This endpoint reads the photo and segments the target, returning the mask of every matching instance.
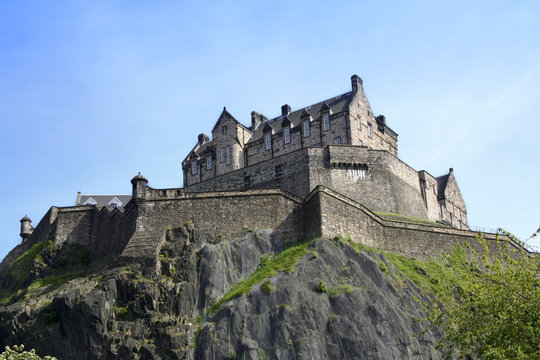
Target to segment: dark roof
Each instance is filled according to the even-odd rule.
[[[262,138],[264,129],[266,123],[273,128],[271,129],[275,132],[281,131],[282,127],[282,121],[287,117],[291,122],[291,126],[294,127],[301,125],[303,113],[305,115],[304,111],[306,111],[315,119],[319,117],[324,104],[331,109],[332,113],[337,113],[346,111],[354,92],[349,92],[344,94],[331,98],[303,108],[294,111],[285,116],[282,115],[262,123],[254,130],[253,134],[247,143],[249,144]]]
[[[97,201],[95,205],[104,206],[108,205],[110,201],[114,199],[115,197],[121,202],[120,206],[124,206],[131,200],[132,196],[130,195],[81,195],[79,201],[78,205],[82,205],[91,198],[95,201]]]

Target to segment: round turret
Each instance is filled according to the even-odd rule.
[[[31,225],[31,219],[26,215],[19,221],[21,222],[20,235],[24,241],[27,237],[31,235],[34,229]]]
[[[148,180],[139,172],[131,181],[132,185],[132,196],[134,200],[146,199],[146,192]]]

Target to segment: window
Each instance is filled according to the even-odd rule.
[[[359,146],[363,146],[363,144],[362,140],[359,140]]]
[[[284,142],[287,144],[291,142],[291,138],[290,133],[291,129],[290,126],[288,126],[284,128]]]
[[[334,144],[341,144],[341,138],[340,136],[334,139]]]
[[[267,133],[266,135],[265,133],[265,149],[267,150],[271,150],[272,148],[272,135],[271,133]]]
[[[362,131],[360,130],[362,130],[361,119],[359,118],[355,119],[357,120],[357,126],[358,130]]]
[[[330,114],[326,113],[322,115],[323,122],[323,126],[324,130],[329,130],[330,128],[330,120],[329,115]]]
[[[220,161],[222,164],[225,160],[225,149],[221,148],[223,149],[220,149]]]
[[[208,157],[207,158],[206,165],[206,169],[208,170],[212,169],[212,157],[210,156]]]
[[[372,136],[372,125],[370,124],[368,124],[368,137],[371,138]]]
[[[282,165],[279,165],[275,166],[275,177],[279,178],[280,177],[283,175],[283,170]]]
[[[191,171],[193,175],[196,174],[197,174],[197,162],[196,160],[192,162],[192,168],[191,170],[193,171]]]
[[[226,164],[229,165],[231,164],[231,147],[229,146],[227,146],[226,151]]]
[[[303,126],[304,130],[304,137],[309,137],[310,135],[310,124],[309,120],[304,120]]]
[[[226,134],[227,132],[227,126],[222,126],[221,131],[222,129],[222,134]]]

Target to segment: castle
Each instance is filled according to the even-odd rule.
[[[271,119],[255,111],[251,112],[251,126],[247,127],[238,122],[225,108],[212,129],[212,141],[206,134],[200,134],[196,145],[182,163],[184,186],[188,192],[278,188],[304,199],[318,185],[323,185],[359,202],[373,211],[394,213],[417,217],[448,224],[458,229],[468,229],[466,207],[451,168],[448,174],[436,178],[424,170],[417,172],[398,158],[398,135],[387,125],[384,115],[374,116],[364,91],[362,80],[354,74],[351,78],[351,91],[294,111],[286,104],[281,107],[281,116]]]
[[[132,196],[77,195],[76,206],[51,208],[34,229],[28,216],[21,219],[21,235],[23,242],[9,253],[0,265],[1,271],[36,243],[52,237],[56,244],[77,243],[88,247],[91,261],[108,257],[117,264],[137,262],[154,273],[160,273],[159,251],[166,240],[166,229],[179,227],[187,231],[196,231],[211,242],[232,238],[257,229],[271,229],[284,241],[321,236],[350,235],[352,239],[374,247],[421,258],[448,252],[458,243],[470,242],[476,234],[468,229],[466,207],[452,170],[440,177],[435,177],[425,171],[416,171],[398,158],[397,134],[387,126],[385,116],[374,116],[364,92],[362,80],[355,74],[351,78],[351,91],[294,111],[287,105],[282,106],[280,116],[270,120],[258,112],[251,112],[251,126],[243,126],[224,108],[212,131],[212,140],[205,134],[199,135],[197,143],[182,163],[184,188],[155,189],[148,186],[148,180],[140,174],[132,178]],[[485,234],[487,240],[495,240],[495,234]]]

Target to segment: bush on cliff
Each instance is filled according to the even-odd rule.
[[[13,349],[9,347],[6,347],[4,352],[0,354],[0,360],[56,360],[56,358],[49,356],[45,356],[43,359],[36,354],[34,349],[27,351],[24,350],[24,345],[19,346],[15,345]]]
[[[439,347],[449,356],[456,355],[461,359],[478,358],[487,359],[540,359],[540,258],[509,246],[508,242],[500,240],[497,254],[490,250],[482,236],[477,237],[483,249],[480,253],[469,247],[472,256],[468,257],[463,249],[454,251],[446,260],[460,280],[455,296],[455,301],[447,303],[445,309],[434,308],[431,314],[431,320],[445,332]],[[507,233],[502,232],[512,240],[519,243],[518,239]]]

